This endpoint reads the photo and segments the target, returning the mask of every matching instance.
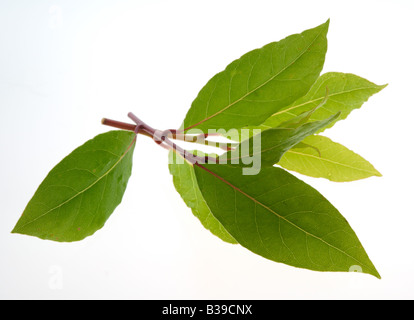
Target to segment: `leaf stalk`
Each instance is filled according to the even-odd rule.
[[[168,150],[172,150],[180,155],[193,165],[197,163],[216,162],[216,159],[211,157],[200,157],[182,148],[172,141],[171,139],[194,143],[197,143],[212,146],[228,151],[234,149],[234,144],[229,144],[217,142],[212,142],[205,139],[210,135],[206,134],[196,136],[192,136],[184,134],[179,130],[164,130],[164,131],[153,128],[144,122],[134,114],[131,111],[128,116],[135,124],[127,123],[105,118],[103,118],[101,124],[124,130],[133,131],[137,134],[141,134],[151,138],[160,146]]]

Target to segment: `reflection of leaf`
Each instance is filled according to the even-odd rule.
[[[214,76],[199,93],[187,114],[183,126],[186,130],[196,128],[206,132],[210,129],[237,129],[251,125],[258,125],[274,113],[289,105],[302,96],[306,94],[321,72],[324,63],[327,46],[326,34],[329,26],[329,22],[299,34],[290,36],[278,42],[271,43],[260,49],[253,50],[232,63],[222,72]]]
[[[363,103],[367,101],[369,97],[385,88],[387,85],[379,86],[353,74],[337,73],[333,72],[322,75],[315,83],[307,94],[299,99],[289,106],[277,112],[266,120],[259,128],[264,129],[277,126],[281,123],[317,106],[325,98],[326,88],[330,89],[328,99],[325,105],[314,112],[310,119],[313,120],[322,120],[340,111],[341,115],[336,121],[345,119],[349,114],[353,110],[361,107]],[[332,127],[335,122],[328,127]]]
[[[209,230],[215,235],[224,241],[235,244],[237,242],[225,229],[217,219],[213,216],[204,199],[199,189],[197,181],[195,177],[193,166],[185,161],[172,151],[170,151],[169,158],[169,166],[170,172],[173,176],[173,180],[175,188],[189,208],[191,208],[192,212],[200,221],[205,228]],[[200,151],[198,154],[201,155]]]
[[[235,239],[243,246],[253,252],[271,260],[302,268],[320,271],[341,271],[346,272],[355,266],[359,266],[363,272],[380,277],[351,227],[338,211],[321,195],[311,187],[282,169],[274,167],[262,169],[258,175],[242,176],[240,168],[227,165],[207,164],[195,166],[195,172],[201,192],[212,213]]]
[[[20,219],[12,232],[34,236],[44,239],[64,242],[77,241],[91,235],[101,228],[121,201],[132,169],[132,157],[135,144],[135,133],[123,131],[112,131],[97,136],[75,150],[52,169],[40,186],[28,204]]]
[[[308,137],[301,143],[286,152],[278,164],[289,170],[295,171],[302,174],[314,177],[320,177],[339,182],[352,181],[367,178],[373,176],[382,176],[370,163],[360,156],[342,145],[334,142],[326,137],[317,135]]]

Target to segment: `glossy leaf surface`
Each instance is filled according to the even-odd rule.
[[[355,181],[373,176],[381,176],[380,172],[377,171],[372,164],[359,155],[340,144],[333,141],[326,137],[318,135],[314,135],[306,138],[302,142],[286,152],[280,160],[279,165],[285,168],[308,176],[325,178],[337,182]]]
[[[176,190],[181,196],[183,200],[193,213],[200,221],[205,228],[224,241],[235,244],[237,242],[226,230],[217,219],[213,216],[202,195],[198,186],[194,171],[194,167],[192,165],[185,161],[178,155],[172,151],[170,151],[169,158],[169,168],[170,172],[173,177],[173,182]]]
[[[327,102],[312,114],[310,120],[322,120],[341,111],[341,115],[336,121],[345,119],[353,110],[361,107],[371,96],[385,88],[386,85],[380,86],[356,75],[344,73],[331,72],[323,75],[318,79],[307,94],[296,101],[291,105],[277,112],[266,120],[259,128],[264,129],[276,127],[281,123],[286,121],[302,113],[315,107],[325,99],[327,88],[329,92]],[[336,122],[332,122],[327,128],[332,127]]]
[[[195,172],[201,192],[212,213],[235,239],[243,246],[251,251],[268,259],[297,267],[320,271],[338,271],[347,272],[356,266],[365,273],[380,277],[351,227],[334,206],[313,188],[280,168],[273,167],[262,169],[258,175],[242,176],[240,168],[227,165],[207,164],[195,166]]]
[[[111,131],[97,136],[75,150],[54,167],[41,184],[30,201],[12,232],[39,237],[39,238],[63,242],[79,241],[91,235],[101,228],[121,201],[132,169],[132,156],[135,144],[135,133],[123,131]]]
[[[183,128],[187,130],[195,128],[207,133],[209,129],[237,129],[251,125],[259,125],[270,116],[306,94],[318,77],[324,64],[327,47],[327,41],[326,37],[329,25],[329,20],[327,23],[299,34],[292,35],[278,42],[271,43],[260,49],[253,50],[232,63],[223,71],[213,77],[200,92],[190,108],[184,121]]]

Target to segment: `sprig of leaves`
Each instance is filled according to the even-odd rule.
[[[379,278],[379,274],[350,225],[332,204],[317,191],[282,168],[313,177],[319,177],[339,182],[350,181],[381,175],[369,162],[344,146],[319,134],[360,107],[371,96],[384,88],[355,75],[335,72],[320,75],[324,64],[327,47],[329,21],[317,27],[249,52],[233,62],[223,71],[214,76],[202,89],[192,104],[179,130],[160,131],[152,128],[133,115],[129,115],[134,124],[105,119],[102,123],[125,131],[112,131],[96,136],[64,158],[48,175],[33,196],[12,232],[35,236],[43,239],[65,242],[81,240],[100,229],[121,201],[132,169],[132,159],[137,133],[149,136],[158,144],[169,150],[169,167],[176,190],[204,227],[225,242],[240,245],[255,253],[273,261],[317,271],[347,271],[356,269]],[[199,151],[186,151],[171,140],[194,142],[204,145],[209,143],[212,129],[218,130],[225,137],[232,130],[232,143],[212,143],[217,147],[226,151],[220,155],[207,155]],[[248,160],[256,156],[260,158],[259,170],[253,174],[242,174],[252,164]]]

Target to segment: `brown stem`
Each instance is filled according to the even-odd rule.
[[[131,131],[134,131],[136,127],[136,125],[118,121],[105,118],[103,118],[101,122],[102,124],[120,129]]]
[[[105,118],[103,118],[101,122],[104,125],[110,126],[116,128],[129,131],[135,131],[137,127],[137,125],[118,121]],[[148,133],[141,129],[140,130],[139,128],[138,133],[152,138],[152,135],[148,134]]]
[[[188,161],[193,164],[198,163],[205,163],[208,161],[216,161],[215,158],[205,157],[200,157],[193,154],[184,149],[172,142],[169,138],[169,134],[172,131],[165,131],[157,130],[151,127],[144,122],[132,113],[128,113],[128,117],[135,122],[135,125],[114,120],[104,118],[102,120],[102,124],[125,130],[132,131],[138,134],[142,134],[152,138],[156,143],[167,149],[172,150],[178,153]],[[177,130],[173,130],[176,137],[177,135]]]
[[[197,136],[192,136],[187,134],[183,134],[181,130],[170,129],[165,131],[167,137],[176,140],[193,143],[196,143],[214,147],[219,148],[225,151],[232,151],[237,144],[227,143],[223,143],[205,140],[209,136],[214,136],[214,134],[201,134]],[[138,125],[139,124],[131,124],[114,120],[103,118],[102,120],[102,124],[120,129],[131,131],[135,131]],[[149,137],[154,138],[154,133],[156,130],[147,125],[134,115],[130,112],[131,118],[134,122],[138,121],[138,123],[142,126],[138,128],[138,133]],[[159,145],[163,141],[155,140]]]

